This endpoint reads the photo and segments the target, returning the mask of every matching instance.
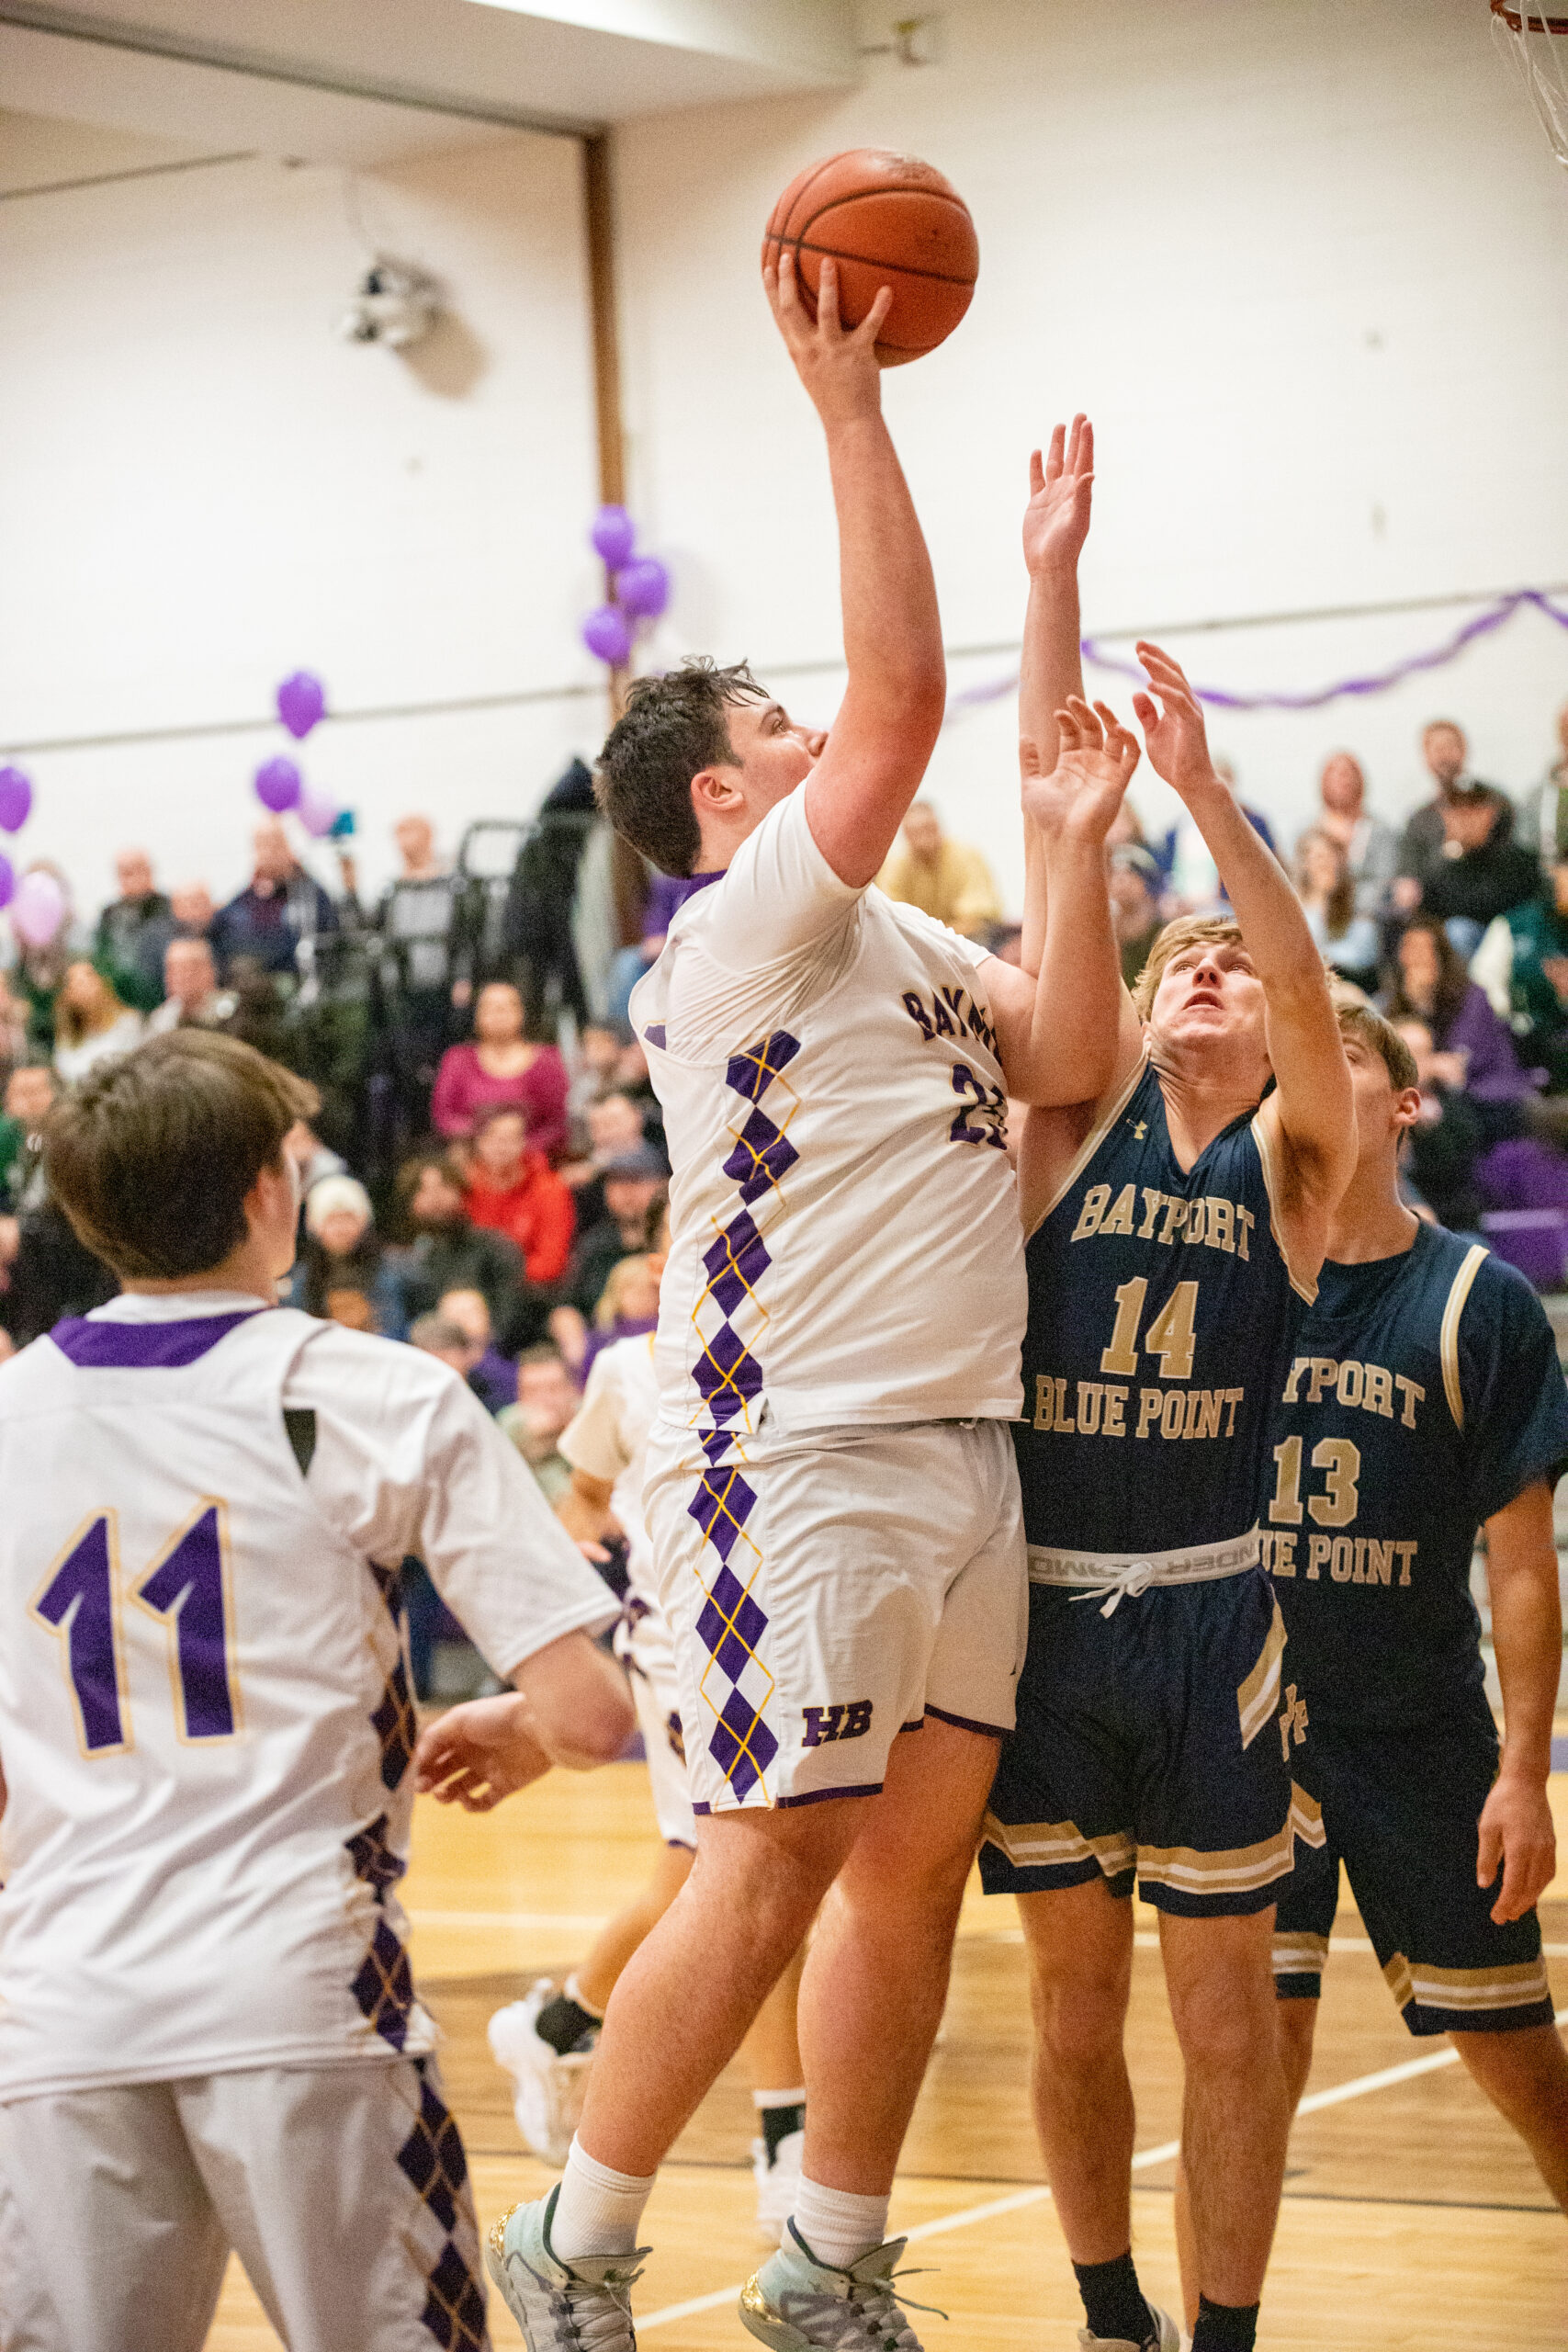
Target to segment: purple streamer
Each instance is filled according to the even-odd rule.
[[[1384,693],[1412,676],[1445,666],[1456,659],[1470,644],[1504,626],[1522,606],[1530,605],[1568,631],[1568,612],[1542,591],[1528,589],[1505,595],[1467,621],[1438,646],[1406,658],[1380,672],[1351,676],[1310,692],[1245,694],[1216,687],[1195,686],[1199,700],[1216,708],[1238,711],[1272,709],[1303,711],[1320,708],[1340,698]],[[950,698],[948,719],[964,709],[999,699],[1017,689],[1018,673],[964,691]],[[1146,679],[1141,663],[1101,650],[1097,639],[1086,636],[1080,642],[1084,657],[1090,664],[1145,684]]]

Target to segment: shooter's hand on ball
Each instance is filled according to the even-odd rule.
[[[1209,751],[1202,709],[1181,668],[1174,659],[1148,640],[1140,640],[1134,650],[1149,676],[1151,692],[1134,695],[1134,707],[1142,726],[1152,767],[1186,802],[1211,792],[1231,797],[1214,769]]]
[[[764,285],[777,322],[801,379],[826,428],[881,413],[881,372],[875,351],[876,338],[893,301],[892,288],[881,288],[864,321],[852,331],[843,330],[839,318],[837,264],[829,256],[822,260],[814,324],[801,299],[793,252],[785,248],[776,267],[764,270]]]
[[[1102,845],[1142,753],[1136,739],[1103,702],[1092,706],[1074,695],[1055,715],[1058,746],[1055,767],[1042,776],[1037,746],[1026,740],[1020,744],[1022,807],[1050,846],[1062,843]]]
[[[1073,576],[1089,527],[1094,459],[1093,424],[1081,413],[1074,417],[1070,429],[1055,425],[1045,455],[1037,450],[1031,456],[1031,492],[1023,521],[1023,553],[1032,581],[1057,575]]]

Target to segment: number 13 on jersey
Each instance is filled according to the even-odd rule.
[[[170,1647],[171,1682],[177,1736],[187,1744],[231,1738],[241,1727],[239,1694],[231,1656],[226,1511],[222,1502],[206,1497],[130,1589],[130,1601],[164,1623]],[[124,1668],[118,1513],[111,1510],[96,1514],[77,1530],[35,1598],[29,1613],[58,1638],[85,1753],[100,1756],[123,1751],[133,1745]]]

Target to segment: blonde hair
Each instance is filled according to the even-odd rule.
[[[1142,1019],[1149,1019],[1161,979],[1173,958],[1191,944],[1203,943],[1244,944],[1240,925],[1231,917],[1216,915],[1193,915],[1178,918],[1164,927],[1156,939],[1147,960],[1133,991],[1134,1006]]]
[[[610,1331],[622,1317],[622,1295],[627,1277],[633,1270],[647,1271],[648,1254],[637,1251],[621,1259],[612,1268],[593,1311],[593,1327],[600,1331]]]

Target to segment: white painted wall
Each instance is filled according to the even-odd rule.
[[[1194,635],[1176,624],[1568,580],[1568,188],[1490,35],[1485,0],[946,0],[939,64],[913,70],[878,60],[855,93],[704,111],[626,127],[618,146],[633,477],[639,507],[677,564],[679,594],[659,650],[748,654],[787,686],[799,709],[829,717],[840,684],[831,514],[817,428],[775,343],[757,277],[760,232],[776,192],[812,158],[862,142],[920,153],[951,175],[976,216],[983,264],[974,309],[944,350],[886,379],[886,404],[931,540],[952,648],[1016,639],[1023,597],[1016,534],[1029,447],[1055,418],[1085,406],[1100,430],[1096,518],[1084,573],[1089,629],[1160,628],[1202,682],[1303,689],[1436,643],[1465,616],[1461,610]],[[1415,739],[1424,717],[1452,710],[1469,725],[1478,768],[1517,789],[1540,774],[1568,684],[1568,635],[1529,616],[1437,678],[1321,713],[1216,718],[1213,737],[1291,836],[1308,814],[1321,755],[1344,742],[1364,754],[1380,806],[1394,816],[1425,795]],[[1014,706],[1009,699],[949,724],[930,785],[951,826],[982,842],[1015,892]],[[1010,671],[1001,650],[952,662],[953,691]],[[1133,788],[1147,822],[1168,823],[1172,798],[1145,771]],[[887,40],[888,0],[862,6],[863,40]]]
[[[449,844],[470,816],[524,814],[578,748],[592,751],[603,724],[596,666],[577,644],[577,616],[600,593],[585,531],[597,495],[577,145],[523,133],[401,164],[359,181],[358,206],[368,238],[437,271],[451,286],[457,317],[407,357],[338,342],[331,330],[367,259],[349,218],[341,170],[260,159],[0,202],[0,752],[36,741],[257,722],[254,731],[28,753],[39,809],[14,848],[62,861],[86,907],[107,896],[115,847],[146,840],[166,881],[204,877],[221,898],[244,881],[254,765],[288,741],[269,712],[275,682],[300,665],[319,672],[341,712],[525,692],[547,697],[516,707],[321,728],[303,749],[307,771],[359,813],[371,883],[390,865],[389,823],[411,805],[432,808]],[[17,146],[32,184],[48,172],[37,126]],[[76,177],[91,164],[79,125],[60,144]],[[128,169],[128,141],[115,137],[107,167]]]

